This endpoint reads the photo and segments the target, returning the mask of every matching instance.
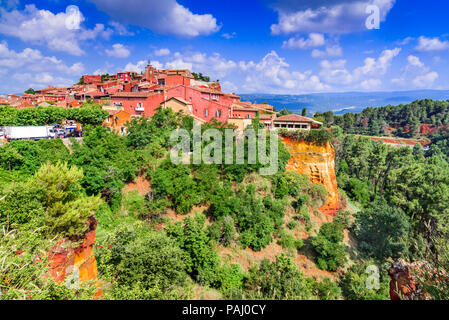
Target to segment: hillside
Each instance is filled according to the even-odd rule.
[[[441,270],[448,270],[445,264],[447,226],[449,185],[449,164],[442,151],[449,139],[440,136],[440,154],[431,148],[426,153],[420,148],[394,148],[367,138],[341,134],[341,130],[279,131],[282,138],[278,143],[278,173],[262,176],[259,171],[263,166],[259,155],[251,165],[247,153],[243,164],[206,164],[206,154],[198,164],[176,164],[172,161],[170,135],[180,127],[191,133],[194,119],[161,107],[152,118],[133,119],[128,125],[129,135],[122,136],[99,126],[87,126],[82,142],[71,139],[70,151],[62,140],[12,141],[0,148],[0,222],[7,235],[1,238],[0,251],[7,252],[0,274],[3,299],[114,299],[137,300],[160,299],[295,299],[299,300],[318,299],[390,299],[388,268],[394,259],[425,260]],[[432,295],[447,296],[439,282],[425,282]],[[370,269],[377,271],[378,287],[366,287]],[[204,123],[201,130],[214,129],[224,133],[226,124]],[[243,140],[244,149],[248,149],[250,140]],[[69,279],[75,286],[65,286]],[[251,125],[258,128],[257,118]]]

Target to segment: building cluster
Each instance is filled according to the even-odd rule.
[[[197,80],[189,70],[181,69],[158,70],[149,63],[142,75],[132,72],[121,72],[115,75],[84,75],[79,84],[65,88],[51,87],[30,93],[26,93],[21,96],[12,94],[6,98],[0,99],[0,104],[6,104],[20,108],[55,105],[66,108],[75,108],[80,106],[89,99],[101,104],[109,113],[109,117],[104,124],[121,133],[126,133],[125,123],[134,117],[152,117],[159,106],[171,108],[175,111],[182,111],[200,121],[208,122],[214,119],[218,122],[228,122],[240,129],[245,129],[258,114],[261,122],[267,129],[279,128],[294,129],[308,129],[319,126],[320,123],[310,118],[293,115],[278,117],[273,106],[266,104],[258,104],[242,101],[236,94],[223,92],[219,82],[208,82]]]

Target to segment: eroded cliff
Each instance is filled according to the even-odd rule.
[[[332,145],[328,142],[322,145],[301,140],[283,137],[283,141],[290,152],[291,157],[287,165],[287,169],[301,174],[305,174],[309,176],[312,183],[320,184],[324,186],[328,193],[328,199],[325,205],[319,209],[322,213],[330,215],[335,215],[339,207],[337,179],[336,180],[335,165],[335,151]]]
[[[78,241],[79,245],[74,246],[72,242],[68,240],[61,240],[49,253],[49,259],[50,273],[54,280],[58,282],[66,281],[67,277],[71,275],[75,284],[77,280],[84,282],[93,281],[99,289],[94,296],[98,297],[103,295],[97,275],[97,266],[93,250],[95,242],[95,232],[97,224],[97,221],[93,215],[88,222],[89,226],[87,231],[80,241]]]

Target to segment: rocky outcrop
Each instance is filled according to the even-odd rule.
[[[97,224],[97,221],[93,215],[88,222],[88,229],[84,236],[78,241],[79,245],[74,245],[72,241],[66,240],[59,241],[57,245],[50,250],[48,257],[49,258],[50,274],[55,281],[59,282],[66,281],[66,278],[70,275],[75,283],[78,281],[86,282],[93,281],[99,289],[94,296],[99,297],[103,295],[97,275],[97,266],[93,250],[95,239],[95,232]]]
[[[445,288],[449,282],[449,274],[443,270],[439,270],[431,266],[429,262],[423,261],[409,263],[400,258],[398,261],[394,262],[388,273],[391,277],[390,286],[390,296],[391,300],[424,300],[435,299],[426,291],[424,290],[437,292],[433,289],[444,287]],[[428,288],[434,288],[431,290]]]
[[[391,278],[390,285],[390,296],[391,300],[421,300],[426,299],[426,295],[423,291],[421,285],[416,278],[414,272],[423,268],[424,263],[420,262],[408,263],[402,259],[400,259],[392,265],[388,272]]]
[[[309,176],[312,183],[320,184],[324,186],[328,193],[328,199],[325,205],[319,209],[322,212],[329,215],[335,215],[339,207],[338,187],[335,170],[335,151],[332,145],[328,141],[326,144],[322,145],[305,141],[299,141],[295,139],[285,137],[282,138],[284,143],[290,152],[291,157],[287,165],[287,169],[301,174],[305,174]]]

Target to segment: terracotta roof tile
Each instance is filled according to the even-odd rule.
[[[309,123],[316,122],[314,119],[302,116],[295,114],[291,114],[276,118],[274,121],[277,122],[277,121],[284,122],[304,122]]]

